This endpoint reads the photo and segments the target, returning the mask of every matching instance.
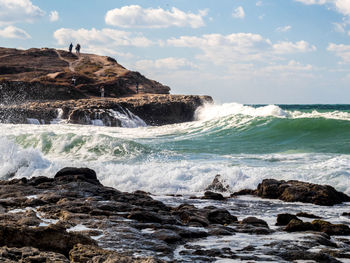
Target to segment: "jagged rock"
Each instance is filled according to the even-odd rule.
[[[229,191],[229,185],[225,185],[225,183],[221,176],[222,175],[216,175],[214,179],[210,185],[204,190],[208,191],[221,192],[225,192]]]
[[[304,222],[301,220],[296,219],[292,219],[287,225],[284,229],[285,231],[290,232],[308,231],[316,231],[316,229],[314,225],[309,222]]]
[[[343,193],[337,191],[332,187],[328,185],[320,185],[314,184],[298,181],[293,180],[289,181],[278,181],[274,179],[265,179],[258,186],[257,191],[257,195],[264,198],[278,199],[289,202],[298,202],[311,203],[319,205],[326,205],[328,206],[341,203],[350,201],[350,197]]]
[[[285,213],[283,214],[278,214],[277,216],[277,220],[276,225],[279,226],[283,226],[288,225],[289,222],[294,219],[295,220],[299,220],[297,216],[291,214]]]

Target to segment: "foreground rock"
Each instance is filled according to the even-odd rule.
[[[240,209],[246,209],[250,205],[240,207],[235,199],[216,200],[199,198],[195,199],[186,199],[177,205],[170,206],[153,199],[150,194],[142,191],[127,193],[102,185],[92,169],[67,167],[59,171],[54,178],[41,177],[16,179],[9,181],[0,181],[0,262],[7,262],[140,262],[213,262],[226,259],[241,261],[260,261],[268,259],[277,262],[292,260],[317,258],[322,262],[338,262],[332,255],[339,257],[347,257],[345,249],[348,241],[333,241],[328,237],[349,233],[349,227],[341,224],[333,224],[320,220],[315,220],[311,223],[304,222],[292,215],[279,216],[284,228],[271,229],[266,221],[254,216],[245,216],[238,219],[234,214]],[[265,245],[238,247],[232,246],[229,240],[236,238],[254,239],[262,235]],[[285,237],[286,231],[301,233],[304,237],[289,242],[274,238],[282,233]],[[216,248],[205,245],[209,240],[223,242],[226,237],[229,242],[225,246]],[[309,251],[320,246],[323,248],[322,252],[314,253]],[[215,196],[213,192],[206,196]],[[303,212],[303,216],[311,216]]]
[[[244,190],[233,194],[235,195],[252,194],[263,198],[278,199],[288,202],[295,202],[312,203],[317,205],[330,206],[337,204],[340,204],[344,202],[350,202],[350,197],[345,194],[341,192],[336,191],[332,186],[326,185],[321,185],[298,181],[295,180],[287,181],[282,180],[280,181],[273,179],[265,179],[258,186],[256,190]]]

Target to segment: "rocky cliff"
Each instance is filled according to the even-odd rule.
[[[139,93],[162,94],[169,94],[170,88],[159,83],[153,80],[148,79],[139,73],[131,71],[118,64],[116,60],[110,57],[87,54],[76,55],[62,50],[50,49],[46,48],[38,49],[21,50],[5,48],[0,48],[0,103],[10,103],[15,101],[32,100],[59,99],[63,100],[75,98],[86,98],[100,95],[99,88],[104,85],[106,97],[117,97],[136,93],[136,87],[138,86]],[[75,85],[71,82],[73,78],[77,79]]]
[[[118,116],[134,119],[136,114],[149,125],[159,125],[176,123],[192,120],[196,109],[205,102],[212,102],[212,98],[207,96],[197,96],[169,95],[170,88],[156,81],[148,79],[139,73],[128,70],[121,65],[113,58],[89,54],[76,55],[65,51],[46,48],[23,50],[0,48],[0,123],[28,123],[47,124],[59,119],[69,123],[82,124],[97,124],[109,126],[123,126]],[[105,92],[105,98],[100,98],[100,89],[103,85]]]

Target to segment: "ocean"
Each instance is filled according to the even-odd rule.
[[[322,252],[325,247],[319,239],[325,239],[321,234],[306,232],[287,233],[275,226],[277,215],[281,213],[295,214],[302,212],[317,215],[332,223],[350,224],[350,218],[343,214],[349,212],[349,203],[326,207],[302,203],[291,203],[248,196],[241,196],[223,201],[206,200],[189,198],[194,195],[200,197],[217,174],[221,175],[232,192],[247,188],[254,189],[265,178],[286,179],[295,179],[314,183],[331,185],[340,191],[350,194],[350,105],[244,105],[236,103],[208,104],[198,109],[193,122],[155,127],[148,126],[136,116],[116,112],[124,127],[117,128],[100,126],[102,122],[93,119],[92,125],[72,125],[57,117],[51,125],[40,125],[30,124],[22,125],[0,124],[0,178],[4,179],[39,176],[53,177],[58,170],[67,166],[93,168],[97,173],[98,179],[105,185],[129,192],[140,190],[152,193],[152,197],[174,208],[185,203],[194,205],[199,208],[210,206],[227,209],[240,220],[253,216],[268,222],[271,234],[240,232],[228,235],[195,239],[176,247],[172,258],[161,258],[167,261],[174,259],[180,262],[204,262],[191,255],[194,247],[205,250],[230,248],[241,260],[216,258],[217,263],[240,262],[290,262],[282,254],[289,250],[312,253]],[[342,254],[350,250],[348,237],[341,236],[330,239]],[[135,252],[134,256],[158,255],[146,249],[141,252]],[[126,242],[123,248],[131,253],[135,250],[133,243]],[[111,250],[110,243],[104,243],[102,234],[99,244]],[[125,226],[121,225],[121,232],[116,231],[113,235],[125,235]],[[312,222],[310,218],[303,218],[303,222]],[[145,236],[155,230],[146,229]],[[27,120],[31,123],[39,123],[39,120]],[[350,262],[343,257],[341,262]],[[207,232],[206,228],[196,228]]]
[[[122,121],[123,127],[105,127],[97,120],[86,126],[68,124],[58,118],[52,125],[42,125],[28,124],[24,125],[0,124],[0,178],[4,179],[37,176],[41,175],[52,177],[60,169],[66,166],[94,168],[102,184],[126,191],[143,190],[157,195],[176,194],[190,195],[201,193],[217,174],[221,175],[229,185],[232,192],[247,188],[255,188],[264,178],[293,179],[322,184],[330,184],[338,190],[350,194],[350,105],[244,105],[236,103],[208,104],[198,109],[193,122],[155,127],[148,126],[136,116],[131,119],[126,118]],[[32,123],[39,123],[34,120],[28,120]]]

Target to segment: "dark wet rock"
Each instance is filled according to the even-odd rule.
[[[222,194],[213,192],[211,191],[207,191],[203,194],[205,195],[201,198],[204,199],[218,200],[222,201],[220,200],[225,200],[225,199]]]
[[[58,253],[52,252],[48,252],[40,251],[36,248],[30,247],[15,248],[15,247],[10,248],[6,246],[0,248],[0,262],[11,263],[21,262],[26,263],[52,262],[69,263],[69,260],[63,255]]]
[[[338,247],[337,244],[330,240],[330,236],[328,234],[324,233],[320,233],[309,237],[308,238],[314,241],[319,245],[323,245],[324,246],[336,248]]]
[[[320,219],[322,218],[313,214],[302,212],[300,212],[296,214],[296,216],[301,217],[315,219]]]
[[[79,243],[83,244],[94,245],[97,243],[89,237],[78,234],[73,233],[69,233],[60,227],[52,225],[45,227],[30,228],[24,227],[20,227],[4,225],[0,225],[0,246],[17,247],[27,247],[25,246],[34,247],[43,250],[57,252],[62,254],[67,255],[74,245]]]
[[[243,233],[261,235],[268,235],[274,233],[275,231],[270,229],[265,226],[257,226],[250,224],[242,224],[241,222],[238,224],[233,224],[234,229],[236,232]]]
[[[248,189],[244,189],[239,191],[238,191],[231,194],[231,197],[234,197],[242,195],[256,195],[256,190]]]
[[[278,199],[289,202],[296,202],[313,203],[313,204],[330,206],[335,204],[339,204],[343,202],[350,202],[350,197],[343,193],[337,191],[332,187],[328,185],[320,185],[303,182],[294,180],[288,181],[280,181],[273,179],[265,179],[258,185],[257,190],[257,195],[261,197],[266,198]]]
[[[349,217],[350,216],[350,212],[344,212],[343,211],[342,216],[348,216]]]
[[[204,190],[208,191],[221,192],[225,192],[229,191],[229,185],[226,184],[224,180],[221,176],[222,175],[216,175],[214,179],[210,185]]]
[[[299,220],[297,216],[291,214],[285,213],[281,214],[278,214],[277,216],[277,220],[276,225],[279,226],[283,226],[288,225],[288,224],[292,219]]]
[[[262,227],[269,228],[268,224],[263,220],[261,219],[259,219],[255,217],[248,217],[244,219],[243,219],[241,223],[243,224],[247,224],[259,227]]]
[[[158,239],[165,241],[167,243],[174,243],[179,241],[182,239],[180,235],[173,231],[165,229],[160,229],[162,230],[158,230],[153,233],[153,236]]]
[[[235,230],[233,228],[221,226],[216,226],[209,229],[209,235],[214,236],[228,236],[233,235],[235,234]]]
[[[160,216],[156,213],[147,211],[134,211],[130,213],[128,217],[129,219],[133,219],[141,222],[160,223],[162,222],[162,220]]]
[[[279,253],[279,256],[285,260],[289,261],[304,260],[310,260],[322,263],[340,263],[342,262],[326,254],[322,253],[313,253],[313,252],[296,250],[296,251],[289,250],[281,253]]]
[[[75,181],[79,180],[86,181],[96,184],[100,184],[97,178],[95,171],[91,169],[87,168],[82,168],[66,167],[57,172],[54,178],[58,180],[64,181],[66,180],[71,181]]]
[[[237,221],[237,217],[236,217],[232,215],[225,209],[215,209],[209,211],[207,217],[210,223],[213,224],[220,224],[224,225],[226,224],[230,224]]]

